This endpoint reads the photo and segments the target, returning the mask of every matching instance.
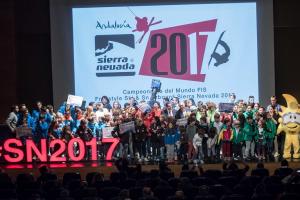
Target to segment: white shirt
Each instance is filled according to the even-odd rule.
[[[203,138],[198,135],[200,134],[195,134],[193,138],[193,145],[196,150],[199,146],[202,146],[202,142]]]
[[[223,123],[221,122],[214,122],[213,126],[217,129],[217,134],[219,135],[220,132],[223,125]]]
[[[101,118],[108,114],[110,114],[107,108],[105,108],[97,110],[95,114],[97,118],[97,120],[98,122],[100,117]]]

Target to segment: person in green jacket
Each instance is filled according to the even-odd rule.
[[[266,154],[268,157],[268,158],[272,157],[274,149],[274,141],[276,134],[277,130],[276,123],[277,123],[273,118],[270,113],[267,113],[266,126],[267,131],[266,142]]]
[[[235,120],[233,126],[233,156],[235,160],[239,160],[239,159],[243,158],[242,149],[242,147],[244,140],[243,128],[240,126],[240,122],[239,120]]]
[[[243,131],[245,144],[246,144],[245,154],[246,160],[250,161],[250,160],[254,159],[255,153],[255,141],[256,129],[254,121],[252,117],[253,116],[248,116],[244,125]]]
[[[245,112],[244,113],[245,118],[247,119],[248,116],[251,116],[253,119],[254,115],[252,111],[252,106],[250,105],[248,105]]]
[[[215,121],[214,118],[214,117],[216,113],[216,105],[212,102],[207,102],[207,109],[206,113],[207,111],[207,115],[209,122],[209,123],[213,123]]]
[[[257,149],[257,152],[258,160],[265,160],[265,156],[266,140],[268,132],[266,128],[266,121],[265,121],[262,116],[261,118],[259,118],[257,125],[257,130],[256,128],[257,134],[255,136],[256,145]]]

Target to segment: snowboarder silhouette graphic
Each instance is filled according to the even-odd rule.
[[[226,42],[223,41],[222,38],[225,32],[226,31],[223,31],[219,38],[219,39],[212,54],[211,53],[211,57],[209,61],[208,66],[209,66],[212,60],[213,57],[216,61],[214,64],[214,66],[218,67],[218,66],[227,62],[228,62],[229,59],[228,59],[230,55],[230,49]],[[226,53],[221,54],[217,53],[216,50],[218,46],[219,45],[220,45],[224,48],[225,52]]]
[[[149,24],[148,22],[148,18],[146,17],[141,18],[136,16],[135,18],[137,23],[136,24],[136,30],[135,28],[132,32],[138,31],[139,32],[144,32],[140,39],[136,42],[141,43],[145,35],[149,30],[150,26],[152,26],[158,24],[162,22],[161,20],[156,22],[152,22],[154,21],[154,17],[153,16],[151,20]]]

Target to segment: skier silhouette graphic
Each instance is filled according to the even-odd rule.
[[[230,48],[227,44],[227,43],[222,40],[223,34],[224,36],[225,31],[223,31],[219,38],[219,39],[216,45],[209,61],[208,66],[209,66],[212,60],[212,58],[214,58],[216,62],[214,64],[215,67],[219,67],[218,66],[225,63],[229,61],[230,52]],[[226,53],[220,54],[216,52],[218,45],[220,45],[224,48],[225,52]]]
[[[162,22],[161,20],[156,22],[152,22],[154,21],[154,17],[153,16],[151,20],[149,24],[148,22],[148,18],[146,17],[141,18],[136,16],[135,18],[137,23],[136,24],[136,30],[135,28],[132,32],[138,31],[139,32],[143,32],[143,34],[139,40],[136,42],[141,43],[145,35],[149,30],[150,26],[152,26],[158,24]]]

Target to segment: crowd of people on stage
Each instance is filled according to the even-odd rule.
[[[100,102],[92,102],[84,109],[64,103],[55,113],[52,105],[45,106],[38,100],[35,108],[30,112],[25,104],[11,106],[13,107],[6,122],[14,136],[16,127],[28,127],[32,129],[32,139],[38,144],[41,139],[60,139],[66,142],[77,136],[86,142],[96,137],[99,147],[99,159],[104,159],[108,148],[107,144],[101,144],[102,138],[102,129],[106,127],[114,127],[111,133],[113,137],[119,138],[120,142],[114,154],[114,158],[127,158],[142,161],[157,161],[164,160],[168,162],[187,160],[202,163],[243,159],[248,161],[255,160],[271,160],[281,155],[284,141],[284,134],[277,135],[277,130],[280,107],[276,102],[276,97],[272,96],[268,107],[264,108],[258,103],[254,103],[252,99],[249,103],[242,100],[236,101],[233,93],[230,98],[234,105],[232,112],[219,112],[218,106],[212,102],[200,102],[195,103],[193,99],[181,100],[177,98],[169,99],[165,98],[162,106],[158,101],[146,109],[140,109],[142,104],[148,104],[144,101],[138,102],[133,98],[123,105],[116,101],[111,104],[108,97],[103,96]],[[134,121],[135,129],[124,133],[120,132],[120,124]],[[187,119],[185,124],[177,124],[183,119]]]

